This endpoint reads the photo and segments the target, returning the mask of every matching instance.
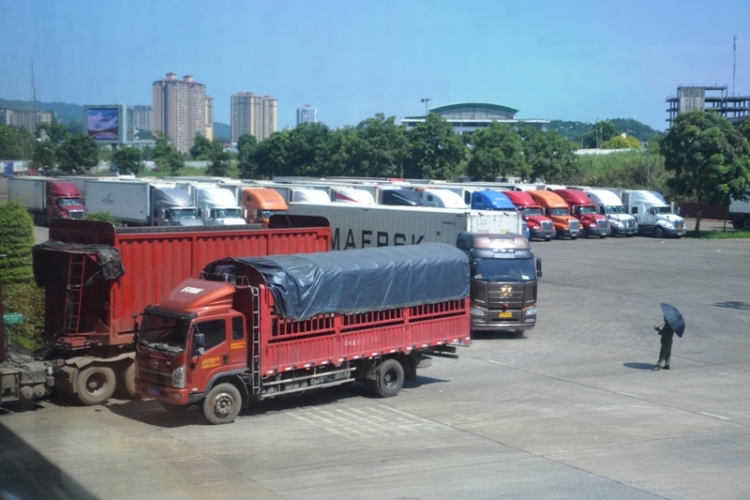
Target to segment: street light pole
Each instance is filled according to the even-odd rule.
[[[423,98],[422,97],[421,102],[425,104],[425,118],[427,118],[427,116],[429,113],[429,104],[428,104],[431,99],[432,98]]]

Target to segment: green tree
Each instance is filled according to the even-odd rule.
[[[37,134],[41,140],[35,143],[32,158],[33,165],[45,175],[51,175],[56,169],[59,162],[59,152],[63,144],[69,135],[65,126],[55,122],[43,123],[37,126]]]
[[[729,204],[731,198],[743,198],[750,185],[750,163],[748,142],[729,121],[713,112],[694,111],[678,115],[660,144],[661,153],[665,156],[665,169],[675,172],[675,177],[670,181],[670,185],[678,195],[694,198],[698,205],[698,213],[696,219],[696,232],[700,230],[702,206],[721,203]]]
[[[358,144],[362,140],[358,135],[357,130],[351,126],[345,126],[331,132],[324,149],[322,163],[324,164],[323,175],[354,176],[360,176],[360,171],[357,156],[357,151],[362,151]]]
[[[190,155],[194,160],[205,161],[212,161],[215,155],[219,153],[224,149],[220,142],[216,141],[212,141],[197,132],[194,138],[194,143],[190,150]]]
[[[71,121],[66,125],[66,129],[69,134],[84,134],[84,132],[83,123],[79,121]]]
[[[518,122],[516,125],[516,131],[524,141],[528,141],[532,139],[537,135],[542,132],[541,127],[535,124],[524,122]]]
[[[171,142],[166,137],[162,132],[156,132],[156,143],[154,149],[154,153],[153,160],[160,169],[168,169],[172,175],[178,175],[179,171],[185,166],[184,161],[182,157]]]
[[[60,146],[57,153],[60,171],[69,174],[77,174],[86,173],[93,167],[99,164],[99,146],[94,139],[85,135],[69,135]]]
[[[22,159],[23,155],[22,144],[14,127],[2,124],[0,124],[0,159],[15,160]]]
[[[223,145],[216,138],[213,142],[211,157],[211,162],[206,171],[207,175],[226,177],[229,175],[230,164],[232,157],[231,153],[223,149]]]
[[[131,146],[124,146],[119,148],[114,152],[113,159],[115,165],[119,173],[124,174],[133,174],[138,175],[143,168],[142,153],[139,148]]]
[[[492,122],[488,127],[477,130],[473,133],[472,142],[471,156],[468,162],[467,173],[474,181],[494,181],[499,177],[506,178],[513,175],[525,176],[523,145],[521,137],[511,126],[497,122]]]
[[[62,144],[69,134],[67,127],[57,122],[51,122],[49,123],[42,123],[37,125],[37,135],[42,141],[47,140],[57,145]]]
[[[95,212],[87,213],[84,218],[86,220],[99,221],[108,222],[112,224],[117,227],[122,226],[122,223],[113,217],[109,212],[104,211]]]
[[[403,165],[407,152],[406,128],[396,124],[394,115],[387,118],[382,114],[376,114],[374,118],[369,118],[359,123],[356,128],[356,140],[350,143],[348,162],[351,170],[359,173],[355,175],[370,177],[401,177],[403,173]]]
[[[435,113],[429,113],[424,121],[405,134],[409,142],[408,153],[404,167],[404,175],[409,178],[440,179],[449,180],[453,178],[460,163],[464,159],[467,150],[460,135],[454,133],[452,125]]]
[[[30,283],[32,279],[31,254],[31,248],[34,244],[34,224],[27,210],[16,200],[12,200],[0,206],[0,254],[7,256],[0,260],[0,273],[2,277],[4,286],[11,287],[15,285]]]
[[[614,137],[620,135],[621,133],[614,124],[608,121],[599,121],[592,125],[588,133],[583,137],[584,147],[587,148],[600,148],[604,142],[608,141]]]
[[[257,167],[254,156],[257,148],[257,140],[255,136],[248,134],[242,134],[238,139],[237,145],[238,153],[238,168],[242,179],[255,179]]]
[[[618,135],[602,143],[601,147],[605,149],[635,149],[640,148],[641,145],[639,140],[633,136],[623,137],[622,135]]]
[[[578,172],[578,164],[575,158],[573,144],[554,131],[547,131],[539,134],[525,145],[526,159],[531,169],[531,176],[533,180],[540,179],[548,183],[564,183],[575,179]]]

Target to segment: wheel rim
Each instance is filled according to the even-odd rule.
[[[388,369],[383,375],[383,382],[385,387],[389,389],[394,388],[397,384],[398,379],[398,375],[394,369]]]
[[[230,394],[226,393],[220,393],[215,399],[213,407],[215,416],[216,415],[223,418],[231,414],[234,404],[233,399]]]
[[[92,373],[88,378],[85,386],[88,393],[94,396],[97,396],[103,393],[106,387],[107,383],[106,377],[101,373]]]

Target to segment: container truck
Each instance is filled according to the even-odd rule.
[[[612,236],[623,235],[630,237],[638,232],[638,225],[634,217],[628,214],[619,197],[611,191],[604,189],[587,189],[584,192],[597,207],[598,213],[608,218],[610,224]]]
[[[580,222],[570,215],[570,210],[566,202],[558,195],[551,191],[543,190],[527,190],[526,193],[530,195],[536,203],[543,207],[545,215],[550,218],[553,222],[557,238],[561,239],[568,236],[573,241],[578,237],[580,230]]]
[[[470,259],[471,283],[470,299],[471,303],[471,330],[503,330],[521,333],[535,326],[537,318],[537,300],[538,278],[542,276],[542,263],[540,258],[535,259],[528,240],[520,235],[508,234],[485,234],[462,232],[458,235],[456,246],[467,254]]]
[[[667,204],[650,192],[643,190],[621,190],[621,199],[629,214],[633,215],[637,221],[639,234],[650,235],[658,238],[667,237],[680,237],[686,235],[686,224],[683,218],[673,213],[673,207]]]
[[[239,195],[240,199],[240,205],[244,208],[246,216],[246,222],[251,223],[261,223],[264,227],[268,227],[271,215],[277,214],[281,215],[286,214],[288,210],[288,206],[282,195],[276,190],[271,188],[253,187],[241,187]]]
[[[99,404],[111,397],[118,385],[123,389],[120,393],[131,395],[135,393],[134,383],[133,316],[143,311],[146,305],[159,302],[166,293],[187,276],[198,276],[205,265],[219,258],[237,255],[260,255],[328,251],[330,247],[330,229],[325,219],[273,216],[268,230],[258,226],[242,226],[179,228],[117,228],[106,222],[55,220],[50,227],[49,241],[34,246],[32,250],[34,274],[38,285],[45,287],[45,337],[53,346],[56,354],[46,361],[54,370],[54,385],[64,392],[73,394],[86,405]]]
[[[86,190],[86,213],[106,212],[119,221],[131,226],[199,226],[203,224],[198,214],[198,210],[186,189],[178,187],[174,182],[123,180],[116,181],[89,180],[85,182]]]
[[[554,224],[551,218],[544,215],[544,208],[537,203],[529,194],[523,191],[505,191],[504,193],[518,209],[522,212],[524,220],[528,226],[530,239],[542,239],[545,241],[550,241],[552,237],[556,235]]]
[[[597,236],[604,239],[610,232],[609,222],[606,216],[599,214],[597,208],[583,191],[576,189],[556,189],[553,192],[560,196],[566,203],[570,210],[570,214],[580,221],[580,234],[586,237]]]
[[[330,222],[332,233],[332,250],[345,250],[372,247],[395,246],[434,242],[440,242],[454,245],[459,232],[463,231],[500,234],[505,233],[523,234],[523,219],[517,211],[496,211],[461,209],[443,209],[428,207],[385,206],[381,205],[365,206],[353,204],[329,203],[325,204],[303,203],[290,203],[289,214],[326,217]]]
[[[217,225],[242,225],[247,224],[243,215],[243,210],[237,203],[236,195],[232,191],[219,186],[202,183],[195,183],[189,189],[193,195],[194,203],[198,210],[199,215],[204,225],[214,226]]]
[[[47,226],[55,218],[81,219],[84,217],[84,207],[77,186],[72,182],[64,180],[34,176],[13,176],[8,178],[8,200],[18,200],[30,213],[36,226]]]
[[[732,199],[728,209],[728,217],[731,221],[734,229],[741,229],[750,230],[750,190],[747,194],[745,199]]]
[[[146,307],[136,340],[137,394],[157,399],[169,412],[200,404],[208,421],[213,424],[230,423],[254,401],[362,380],[367,390],[380,397],[396,397],[405,380],[417,381],[417,370],[431,365],[429,354],[455,355],[457,344],[469,345],[469,263],[465,254],[452,245],[434,243],[421,245],[259,258],[223,259],[208,265],[201,279],[188,279],[179,284],[157,305]]]

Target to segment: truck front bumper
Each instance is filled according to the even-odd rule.
[[[471,330],[477,331],[484,330],[505,331],[524,330],[529,329],[534,327],[536,323],[536,307],[527,308],[526,310],[486,310],[472,306],[471,321]]]
[[[637,227],[618,227],[611,224],[612,232],[612,236],[623,235],[627,236],[631,236],[637,233]]]
[[[549,240],[555,236],[555,230],[549,230],[545,231],[541,229],[530,229],[530,239],[540,239]]]

